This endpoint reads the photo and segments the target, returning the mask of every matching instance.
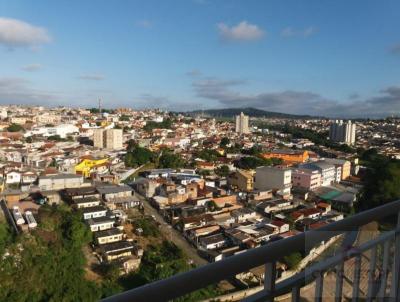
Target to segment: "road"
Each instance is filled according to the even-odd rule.
[[[164,221],[163,217],[159,214],[157,210],[150,205],[146,198],[135,192],[135,195],[142,201],[144,208],[145,213],[149,215],[153,215],[158,223],[160,223],[160,230],[166,238],[174,243],[185,252],[186,255],[193,261],[196,266],[206,265],[209,262],[199,256],[196,249],[186,241],[186,239],[178,231],[171,227],[171,225]]]

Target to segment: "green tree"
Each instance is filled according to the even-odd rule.
[[[220,147],[223,148],[228,147],[226,146],[230,144],[230,139],[226,137],[223,137],[220,142]]]
[[[215,173],[219,176],[223,177],[227,177],[229,175],[230,171],[229,167],[227,165],[223,165],[219,167],[214,170]]]
[[[24,129],[21,125],[14,123],[11,124],[11,125],[7,127],[7,131],[10,132],[19,132],[24,131]]]
[[[297,268],[303,258],[300,252],[294,252],[284,257],[283,256],[283,261],[288,267],[288,268],[292,270]]]
[[[212,149],[203,149],[197,153],[197,157],[198,157],[204,160],[211,162],[216,161],[220,156],[220,155],[216,150]]]
[[[186,162],[182,159],[180,155],[172,153],[173,152],[167,151],[163,151],[163,152],[159,159],[159,168],[171,168],[173,169],[180,168],[184,167],[185,163]]]
[[[125,156],[125,165],[128,167],[137,167],[146,164],[155,160],[155,154],[149,150],[149,149],[138,146],[134,141],[129,141],[131,142],[128,142],[127,154]]]

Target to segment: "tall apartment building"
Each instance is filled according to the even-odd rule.
[[[335,122],[331,124],[329,134],[330,139],[333,141],[338,142],[345,143],[349,145],[353,145],[355,143],[356,137],[356,124],[355,124],[350,121],[346,123],[344,123],[341,119],[340,121],[336,120]]]
[[[236,132],[240,134],[245,134],[250,133],[249,126],[249,116],[246,116],[242,111],[241,114],[236,116]]]
[[[95,128],[93,137],[94,147],[105,149],[115,150],[116,149],[122,149],[123,145],[123,133],[122,129],[96,129]]]

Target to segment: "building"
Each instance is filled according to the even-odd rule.
[[[95,218],[92,218],[87,220],[88,225],[89,225],[91,231],[94,232],[110,229],[114,227],[114,224],[115,220],[107,217],[99,217]]]
[[[227,180],[229,185],[242,191],[252,191],[254,186],[253,176],[249,173],[245,171],[241,170],[236,170],[238,171],[233,172],[228,176]]]
[[[236,116],[236,126],[235,131],[240,134],[245,134],[250,133],[249,126],[249,116],[244,115],[244,114],[242,111],[241,114]]]
[[[350,121],[349,120],[346,124],[341,120],[336,120],[335,122],[331,124],[329,134],[330,141],[331,140],[335,142],[344,143],[349,145],[353,145],[355,144],[356,136],[356,124],[355,124]]]
[[[292,170],[292,183],[294,187],[299,187],[304,188],[308,190],[314,190],[321,186],[322,178],[321,173],[316,168],[315,170],[311,169],[296,169]]]
[[[256,168],[255,181],[255,188],[258,190],[269,190],[267,189],[277,190],[277,193],[284,196],[290,195],[291,191],[291,176],[292,172],[290,169],[281,167],[270,167],[265,166]]]
[[[93,141],[94,147],[95,147],[103,149],[115,150],[122,149],[123,147],[123,130],[121,129],[95,129],[93,132]]]
[[[326,157],[325,162],[333,165],[338,168],[340,167],[341,171],[340,180],[344,180],[348,178],[351,174],[351,162],[347,160],[340,159],[334,158],[327,158]]]
[[[105,217],[107,213],[107,209],[103,206],[99,205],[97,206],[95,206],[82,208],[83,217],[85,220],[93,218],[104,217]]]
[[[308,163],[301,165],[300,166],[301,169],[305,169],[318,170],[321,174],[321,186],[328,186],[337,181],[338,175],[339,173],[339,178],[341,174],[334,165],[327,163],[323,161],[317,161],[319,162]]]
[[[56,174],[58,175],[41,176],[39,177],[39,181],[38,185],[41,191],[42,190],[60,190],[68,188],[78,188],[82,186],[84,182],[83,178],[81,175],[71,174]]]
[[[94,235],[95,242],[100,245],[115,242],[122,241],[124,236],[123,237],[123,233],[120,229],[116,228],[113,228],[105,230],[96,232]]]
[[[285,150],[278,149],[265,153],[263,153],[262,156],[267,159],[272,158],[276,158],[281,159],[286,162],[292,164],[298,164],[306,162],[309,158],[309,154],[308,151],[298,150]]]

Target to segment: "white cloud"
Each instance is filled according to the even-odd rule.
[[[40,70],[43,67],[41,66],[43,65],[39,64],[34,63],[36,64],[29,64],[22,67],[21,69],[25,71],[31,72]]]
[[[284,28],[281,32],[281,36],[284,37],[288,38],[289,37],[308,37],[312,35],[316,32],[316,28],[312,26],[302,29],[293,29],[292,27],[288,27]]]
[[[263,30],[256,25],[248,23],[247,21],[243,21],[235,26],[230,27],[224,23],[217,24],[219,32],[221,38],[225,40],[236,41],[253,41],[261,39],[265,34]]]
[[[145,28],[149,28],[153,27],[153,23],[151,21],[144,19],[142,20],[140,20],[136,22],[136,24],[138,27]]]
[[[100,81],[105,79],[105,76],[100,74],[86,74],[78,76],[78,79],[85,80],[96,81]]]
[[[39,45],[50,42],[51,38],[46,29],[44,28],[32,25],[23,21],[18,20],[9,18],[0,17],[0,45],[3,45],[9,48],[22,47],[31,47],[35,48]]]

